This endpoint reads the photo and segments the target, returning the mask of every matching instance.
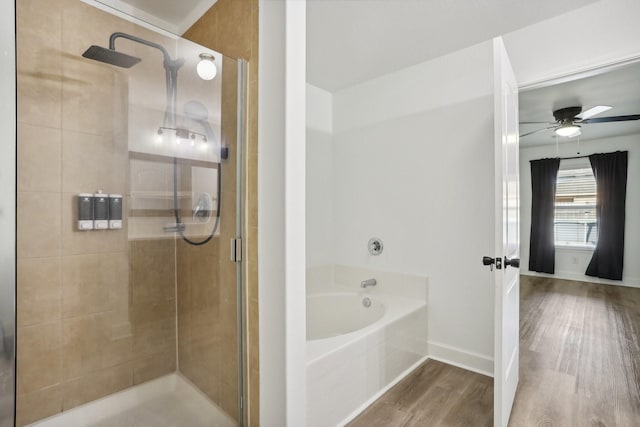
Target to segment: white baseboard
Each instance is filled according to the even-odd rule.
[[[582,274],[570,272],[564,272],[560,271],[553,274],[540,273],[526,270],[527,271],[521,271],[521,275],[540,277],[545,277],[566,280],[586,282],[609,285],[621,286],[637,288],[640,288],[640,278],[626,278],[622,281],[603,279]]]
[[[439,361],[488,376],[493,377],[494,365],[494,361],[492,357],[468,351],[432,341],[428,341],[428,358]]]

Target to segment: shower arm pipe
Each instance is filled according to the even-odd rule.
[[[167,105],[164,120],[165,127],[175,127],[177,95],[177,74],[179,69],[184,63],[184,59],[172,59],[167,50],[162,45],[127,33],[119,32],[115,32],[110,35],[109,42],[109,49],[115,50],[115,41],[119,38],[123,38],[159,50],[163,56],[163,63],[166,73]]]
[[[114,32],[109,39],[109,49],[115,50],[115,40],[118,38],[123,38],[157,49],[161,51],[164,57],[165,64],[171,64],[173,61],[170,56],[167,50],[161,45],[126,33],[120,32]]]

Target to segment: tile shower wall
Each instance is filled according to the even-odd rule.
[[[247,120],[248,127],[245,150],[243,198],[245,203],[243,271],[246,294],[246,352],[247,374],[245,384],[247,392],[247,426],[259,426],[259,371],[258,330],[257,207],[258,200],[257,183],[258,145],[257,141],[258,69],[258,0],[218,0],[210,10],[185,33],[183,37],[222,53],[227,57],[248,59],[248,97]],[[220,277],[215,285],[220,287],[220,298],[230,298],[231,287],[234,282],[228,262],[227,241],[223,235],[220,255]],[[203,363],[207,358],[192,352],[191,359],[182,357],[186,353],[185,341],[195,343],[195,336],[179,343],[180,371],[189,377],[195,372],[198,361]],[[186,313],[191,313],[192,322],[195,313],[203,313],[196,307],[196,301],[192,294],[189,303],[179,297],[179,329],[189,321]],[[185,292],[186,281],[197,290],[202,284],[194,283],[193,278],[205,266],[191,263],[191,276],[179,272],[179,292]],[[221,355],[219,368],[220,372],[235,372],[235,362]],[[236,322],[229,312],[223,312],[221,328],[231,331]],[[234,339],[227,333],[220,336],[223,351],[231,354],[230,349]],[[223,182],[223,202],[235,196],[229,182]],[[227,383],[228,378],[221,383],[219,393],[231,395],[232,384]],[[178,256],[186,257],[184,247],[178,246]],[[184,263],[179,263],[179,267],[186,267]]]
[[[17,305],[18,321],[17,425],[23,425],[173,371],[176,367],[176,349],[174,271],[175,242],[171,240],[127,240],[125,208],[125,229],[95,232],[75,232],[75,193],[99,189],[128,195],[127,99],[127,80],[114,69],[82,59],[79,55],[91,44],[104,45],[112,31],[125,31],[147,37],[154,37],[131,24],[86,5],[79,0],[21,0],[17,2],[18,102]]]

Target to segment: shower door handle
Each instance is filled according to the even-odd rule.
[[[232,238],[230,241],[230,253],[231,261],[237,263],[242,261],[242,239],[240,238]]]

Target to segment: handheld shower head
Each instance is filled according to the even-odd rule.
[[[189,118],[197,122],[208,121],[208,110],[206,106],[202,102],[193,100],[187,102],[184,106],[184,114]]]
[[[184,106],[184,115],[195,122],[200,124],[203,128],[208,140],[209,140],[218,144],[220,151],[220,158],[225,160],[228,159],[229,153],[228,147],[221,144],[216,138],[212,127],[208,119],[208,109],[202,102],[195,100],[190,100]]]
[[[215,135],[211,126],[208,119],[208,110],[202,102],[193,100],[187,102],[184,106],[184,113],[186,117],[196,122],[202,126],[208,139],[215,142]]]

